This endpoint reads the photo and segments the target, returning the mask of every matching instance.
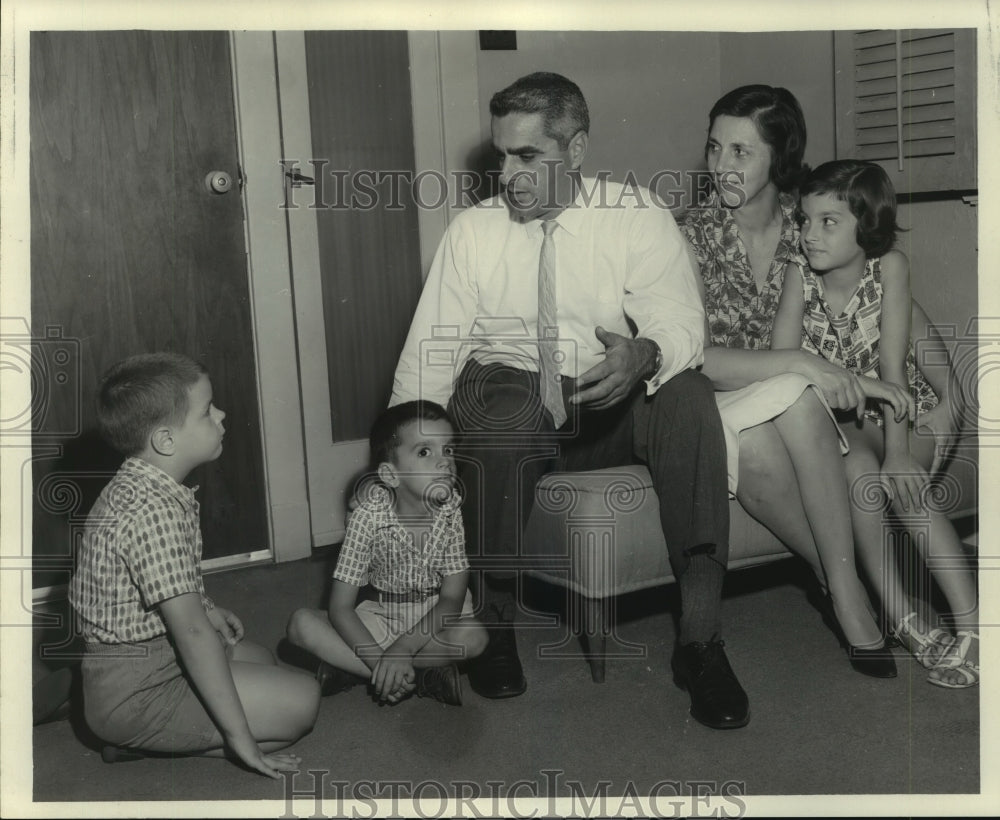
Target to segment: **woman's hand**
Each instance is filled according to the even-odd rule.
[[[908,454],[893,455],[888,454],[881,465],[881,475],[883,484],[892,497],[893,505],[905,512],[922,512],[921,496],[929,480],[928,474],[919,463]]]
[[[206,612],[209,621],[227,644],[233,646],[239,643],[244,637],[244,628],[239,618],[230,610],[218,606]]]
[[[862,417],[867,396],[857,376],[851,372],[829,362],[820,356],[803,351],[800,354],[798,371],[821,390],[831,408],[842,410],[854,410],[858,418]]]
[[[280,779],[279,771],[298,771],[301,763],[301,758],[296,755],[284,753],[276,754],[264,754],[252,737],[246,737],[228,741],[227,745],[237,758],[251,769],[274,779]]]
[[[888,403],[893,407],[895,422],[901,422],[905,417],[916,418],[915,401],[910,393],[896,384],[864,376],[858,377],[859,383],[867,398],[871,398]]]

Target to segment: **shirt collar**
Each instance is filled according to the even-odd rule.
[[[397,526],[402,526],[398,518],[393,501],[393,494],[390,489],[380,484],[376,484],[369,489],[366,500],[374,505],[385,514],[385,518],[375,524],[376,528],[389,528]],[[462,497],[457,490],[453,490],[450,496],[439,508],[434,521],[446,515],[452,515],[461,508]]]
[[[602,182],[594,178],[580,177],[580,186],[571,206],[563,210],[553,219],[559,226],[561,230],[565,230],[572,235],[577,235],[583,230],[583,222],[587,208],[586,203],[582,198],[584,189],[588,192],[590,201],[601,202],[601,194],[595,191],[595,187]],[[533,236],[542,234],[541,219],[535,219],[525,224],[526,230]]]
[[[179,483],[172,477],[161,469],[139,457],[128,457],[120,469],[121,472],[143,479],[162,492],[179,502],[185,509],[192,510],[198,505],[195,496],[196,487],[192,488]]]

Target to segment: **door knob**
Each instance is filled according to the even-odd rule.
[[[205,177],[205,185],[210,192],[216,194],[226,194],[232,187],[232,177],[226,171],[212,171]]]

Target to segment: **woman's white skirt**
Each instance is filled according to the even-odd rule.
[[[715,396],[723,425],[727,449],[728,486],[730,494],[735,496],[738,484],[739,466],[739,437],[743,431],[778,417],[796,402],[807,388],[812,388],[829,415],[840,439],[841,451],[846,454],[849,449],[847,441],[836,420],[821,390],[805,377],[795,373],[785,373],[749,385],[734,391],[716,391]]]

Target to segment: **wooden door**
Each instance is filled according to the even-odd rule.
[[[219,460],[196,470],[187,483],[199,485],[205,559],[269,550],[262,448],[233,99],[229,39],[227,32],[32,32],[30,44],[31,222],[32,336],[49,336],[33,345],[33,369],[41,373],[58,346],[72,382],[61,390],[35,388],[35,420],[33,479],[35,587],[66,583],[66,562],[94,497],[121,461],[96,436],[93,397],[101,375],[112,363],[134,353],[170,349],[201,360],[211,373],[217,405],[227,412],[225,452]],[[211,171],[223,171],[234,181],[228,193],[213,193],[204,181]]]
[[[390,399],[393,374],[422,286],[418,212],[410,181],[416,177],[408,36],[401,31],[308,31],[302,40],[300,55],[291,41],[277,40],[285,157],[296,159],[305,176],[316,177],[314,187],[286,190],[293,270],[304,433],[306,443],[312,540],[315,546],[337,543],[344,536],[346,504],[354,483],[367,467],[369,428]]]

